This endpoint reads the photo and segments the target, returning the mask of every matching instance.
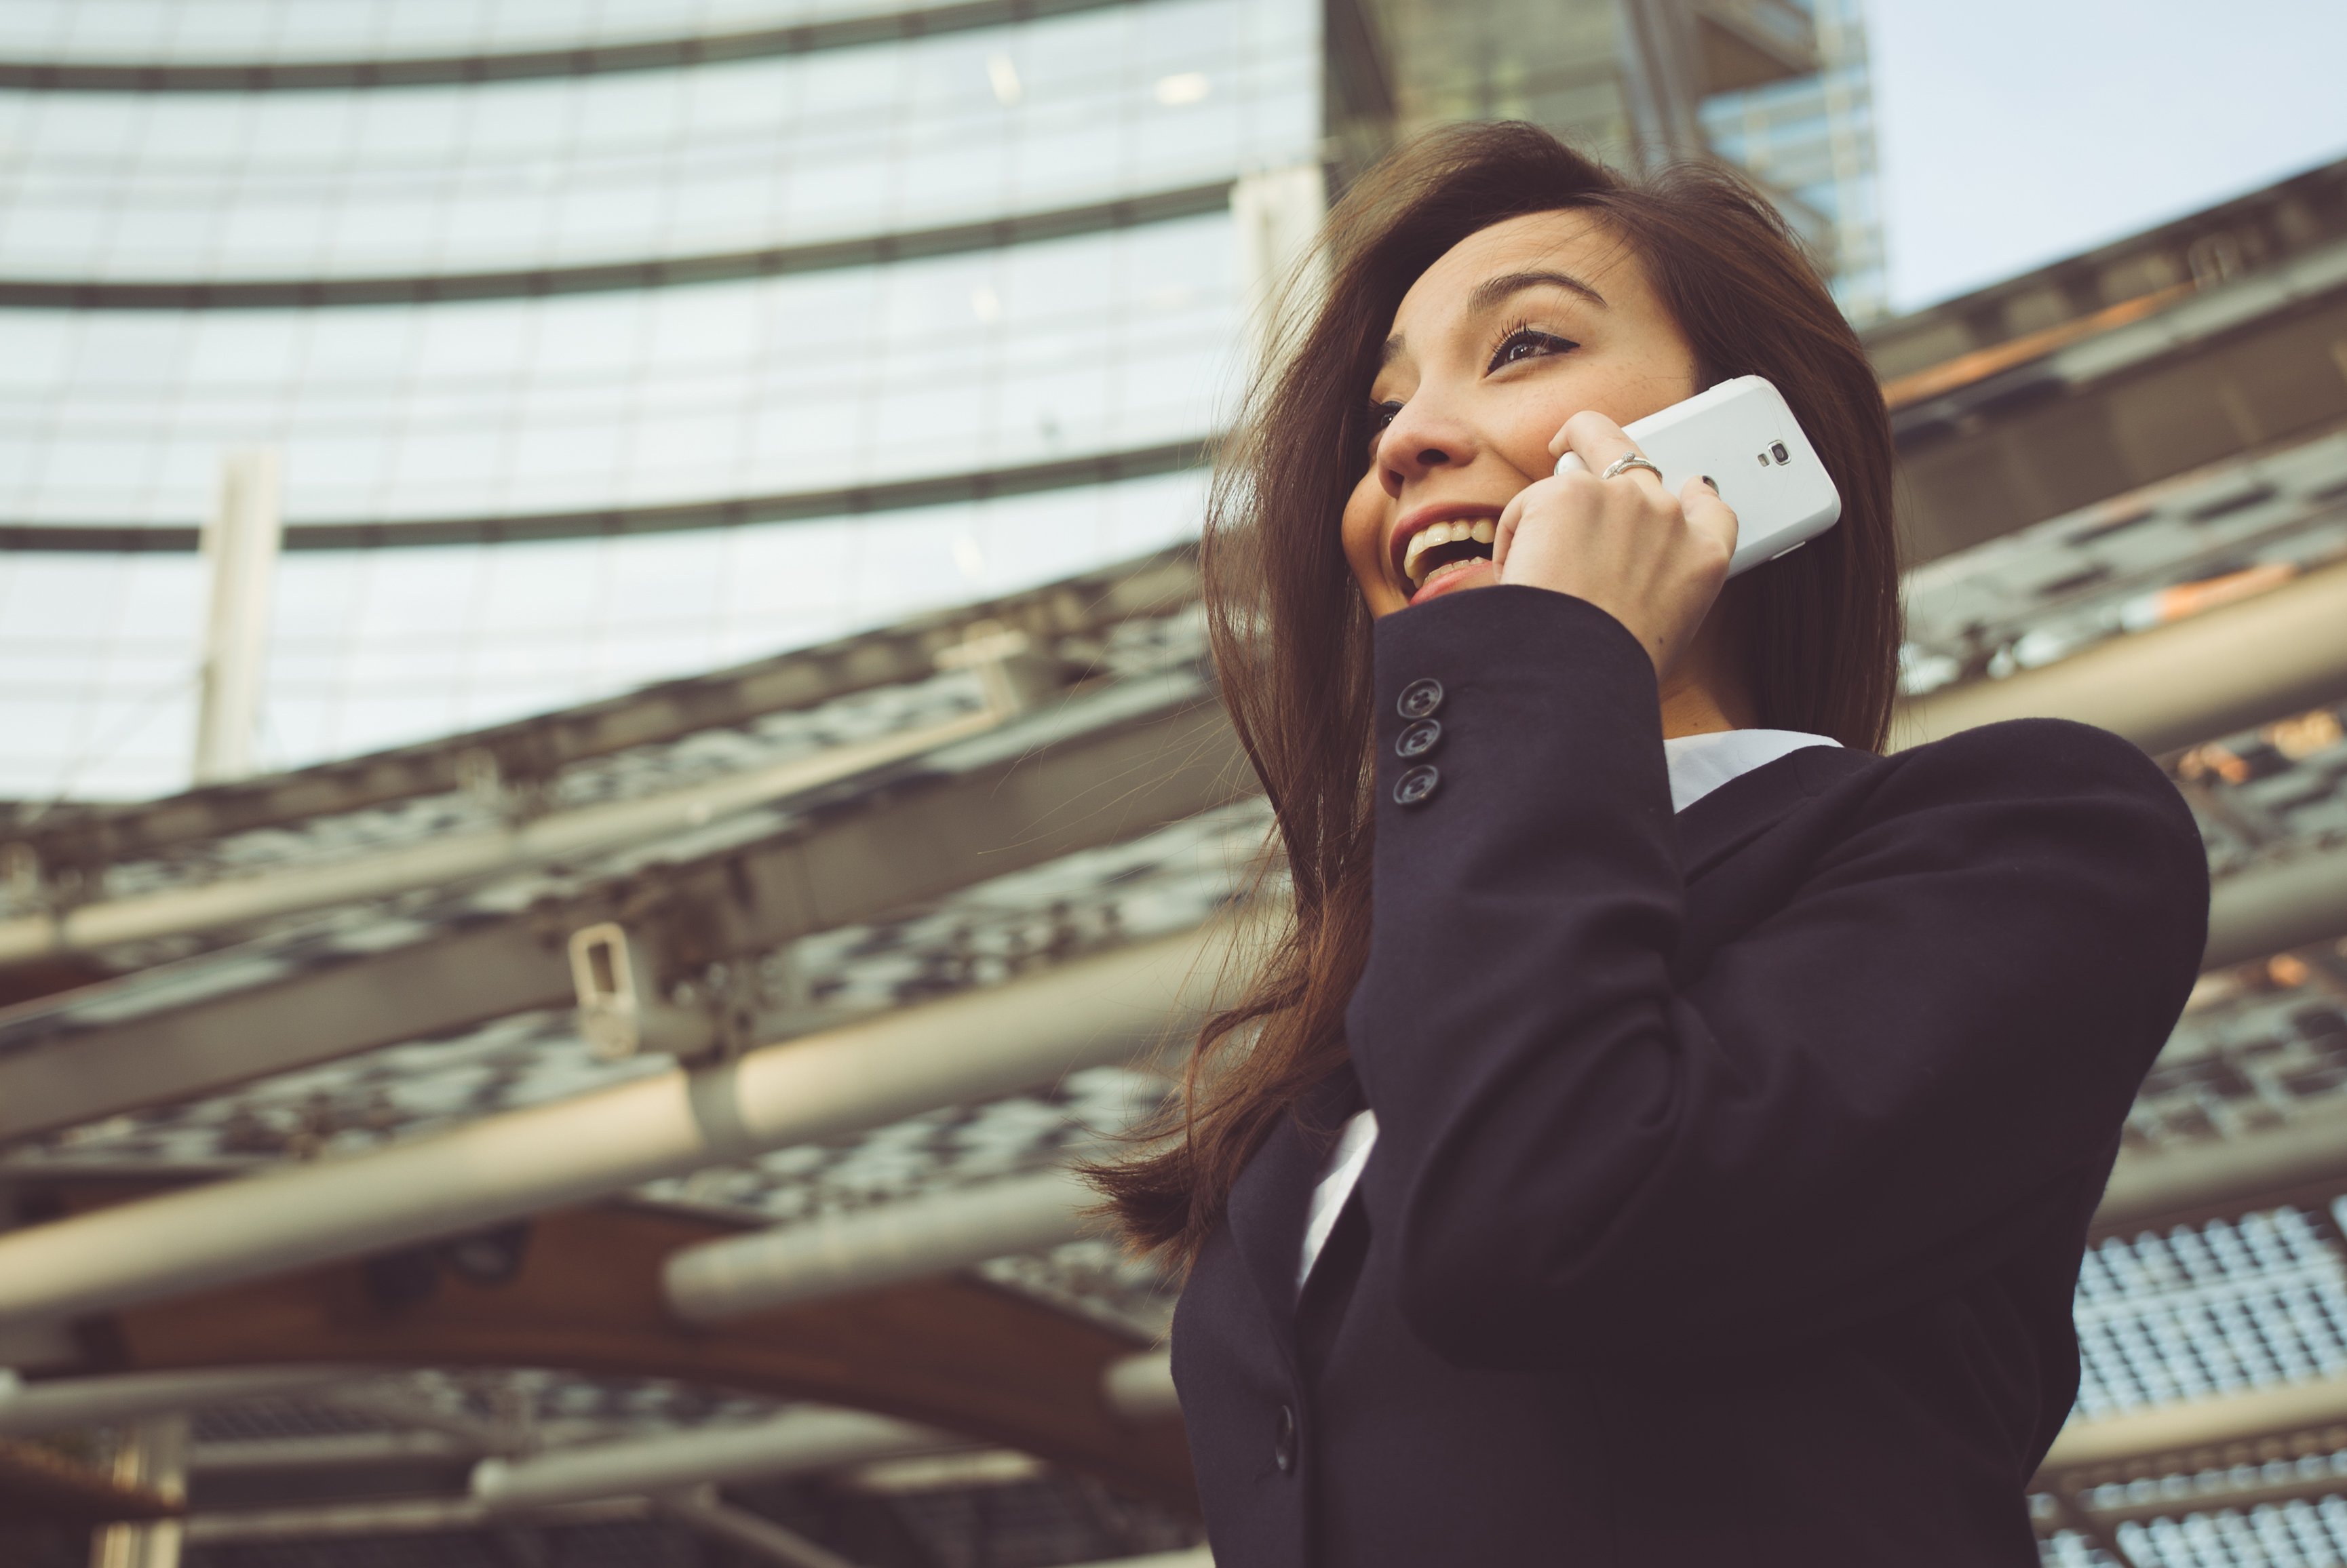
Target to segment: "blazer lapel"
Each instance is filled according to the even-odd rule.
[[[1683,878],[1689,885],[1749,841],[1767,831],[1809,797],[1881,761],[1873,753],[1837,747],[1816,746],[1791,753],[1721,785],[1677,815]]]
[[[1365,1105],[1355,1072],[1348,1061],[1303,1097],[1294,1113],[1282,1117],[1233,1185],[1225,1211],[1233,1242],[1286,1348],[1292,1348],[1297,1295],[1297,1273],[1308,1216],[1309,1197],[1321,1174],[1335,1137],[1346,1120]]]

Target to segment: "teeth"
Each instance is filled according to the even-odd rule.
[[[1487,545],[1494,543],[1497,535],[1494,521],[1486,519],[1436,522],[1418,531],[1404,548],[1403,571],[1414,586],[1423,586],[1430,575],[1421,570],[1421,560],[1425,551],[1439,546],[1471,540]]]

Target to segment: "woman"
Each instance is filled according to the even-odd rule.
[[[2069,1306],[2084,1239],[2133,1093],[2188,994],[2205,938],[2206,866],[2191,817],[2155,766],[2120,740],[2067,723],[2003,723],[1883,758],[1898,637],[1889,429],[1861,349],[1778,220],[1741,184],[1702,171],[1628,186],[1530,127],[1446,132],[1370,174],[1333,215],[1328,299],[1253,415],[1219,495],[1204,558],[1225,697],[1273,804],[1294,887],[1292,925],[1244,1003],[1209,1027],[1164,1151],[1102,1175],[1130,1233],[1189,1269],[1171,1342],[1217,1568],[1459,1564],[2034,1564],[2024,1487],[2072,1404],[2078,1368]],[[1837,528],[1721,591],[1736,520],[1701,484],[1670,495],[1621,427],[1726,377],[1762,374],[1785,393],[1845,499]],[[1568,447],[1587,472],[1548,477]]]

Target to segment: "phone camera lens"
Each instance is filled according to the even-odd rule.
[[[1788,462],[1789,455],[1786,445],[1779,442],[1772,444],[1770,450],[1777,462],[1781,465]]]

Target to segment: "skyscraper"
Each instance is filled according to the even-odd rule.
[[[1371,0],[1388,42],[1400,130],[1460,118],[1533,119],[1609,162],[1649,169],[1676,159],[1715,156],[1744,168],[1761,183],[1816,253],[1852,319],[1867,321],[1883,309],[1881,241],[1874,195],[1875,159],[1864,26],[1859,0],[1572,0],[1565,4],[1493,0],[1466,7],[1433,0]]]

